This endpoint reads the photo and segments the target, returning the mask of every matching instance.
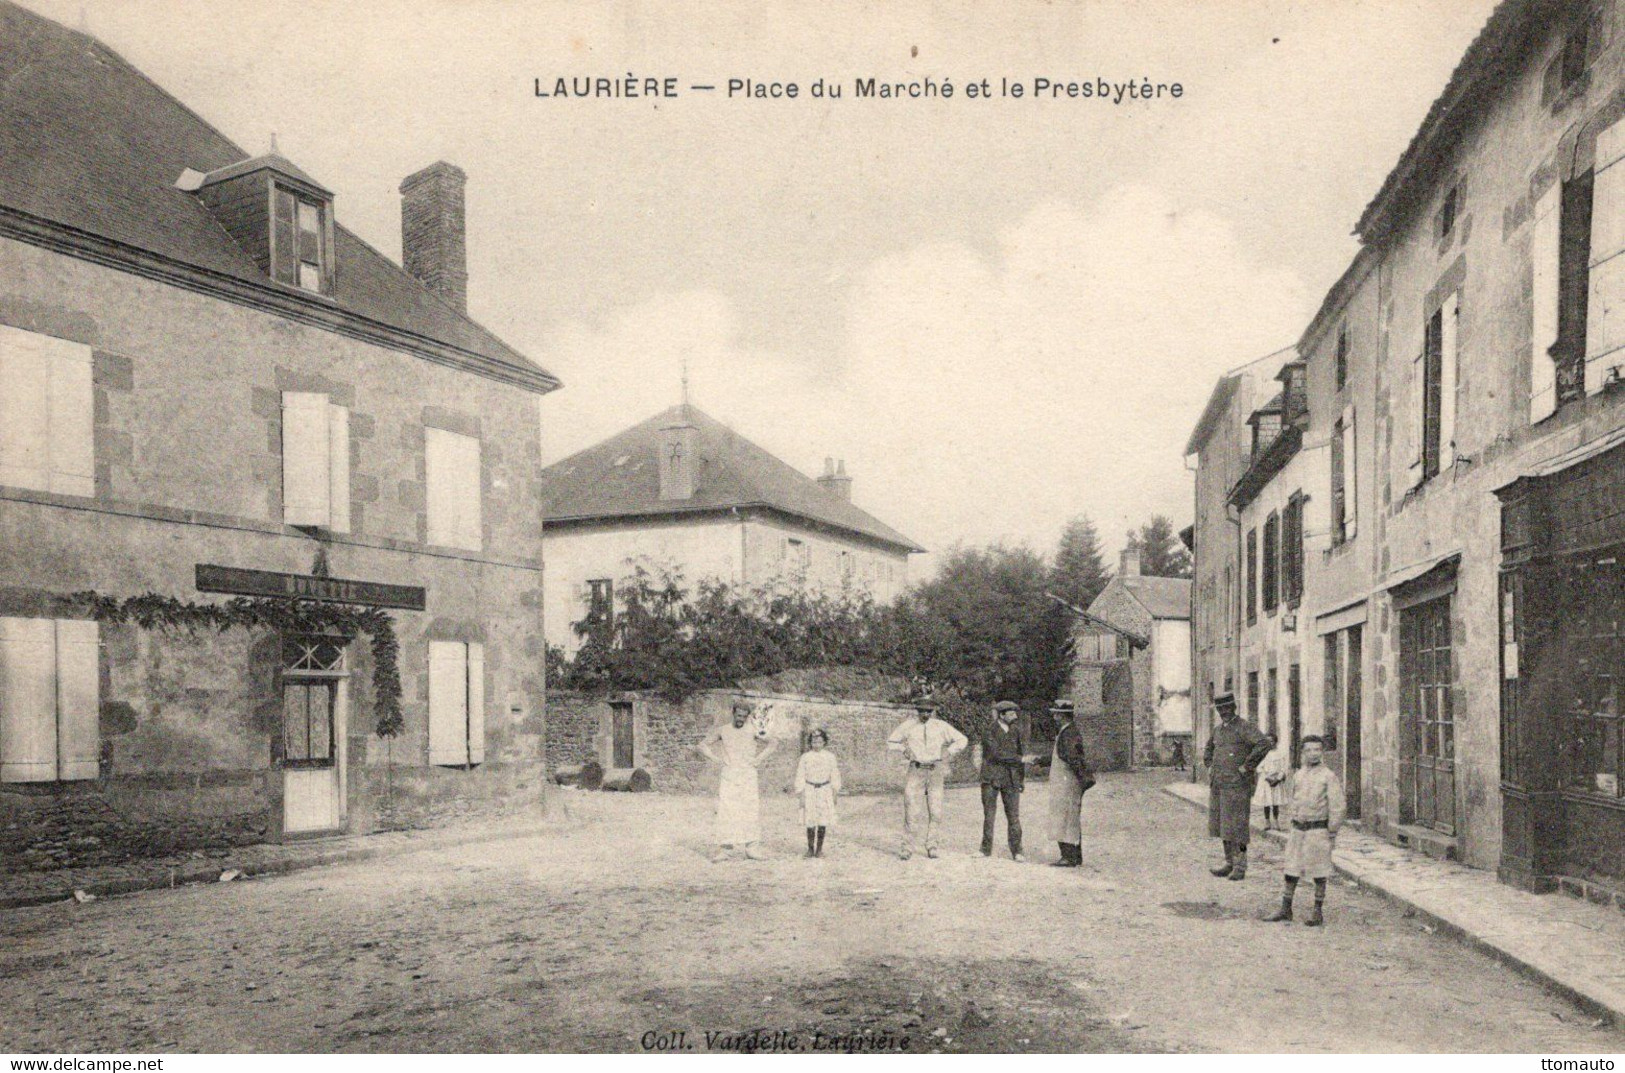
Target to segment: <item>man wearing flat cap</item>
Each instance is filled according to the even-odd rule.
[[[1020,801],[1024,788],[1025,764],[1031,760],[1030,729],[1014,701],[1004,700],[994,705],[993,717],[981,734],[982,760],[980,772],[981,795],[984,819],[981,852],[984,857],[991,857],[999,802],[1003,800],[1007,826],[1008,843],[1013,861],[1023,862]]]
[[[1222,840],[1226,863],[1211,869],[1213,875],[1239,881],[1246,876],[1252,799],[1257,783],[1257,768],[1274,746],[1274,740],[1251,723],[1240,719],[1234,695],[1229,692],[1216,696],[1212,702],[1220,720],[1213,728],[1204,752],[1204,761],[1210,771],[1209,834]]]
[[[905,860],[912,857],[922,838],[927,857],[939,857],[938,837],[944,814],[946,773],[953,757],[968,745],[968,739],[949,723],[937,717],[938,705],[930,695],[918,695],[911,699],[916,714],[898,726],[888,738],[888,749],[903,754],[908,762],[904,791],[904,837],[900,856]]]
[[[1081,845],[1081,806],[1084,793],[1096,782],[1086,759],[1080,731],[1076,723],[1073,703],[1068,700],[1057,700],[1049,710],[1060,725],[1056,738],[1049,776],[1049,802],[1051,827],[1060,849],[1060,859],[1052,863],[1053,867],[1078,867],[1082,866]]]

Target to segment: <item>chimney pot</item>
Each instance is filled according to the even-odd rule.
[[[1131,549],[1126,549],[1121,553],[1120,566],[1120,575],[1127,577],[1138,577],[1141,573],[1141,557],[1139,551]]]
[[[421,281],[461,313],[467,313],[467,267],[465,197],[466,174],[459,168],[444,161],[439,161],[407,177],[400,185],[402,200],[402,264],[406,271]]]

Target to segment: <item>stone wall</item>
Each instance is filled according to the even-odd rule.
[[[698,693],[678,703],[647,695],[629,694],[612,698],[565,692],[550,694],[547,747],[550,765],[577,764],[593,759],[611,769],[610,725],[613,700],[630,704],[634,722],[634,753],[636,765],[650,772],[656,790],[681,793],[715,793],[718,771],[696,749],[711,728],[730,718],[734,699],[744,697],[769,713],[767,735],[779,744],[776,752],[762,768],[763,792],[788,792],[806,733],[820,727],[830,732],[831,747],[841,762],[844,785],[849,792],[876,792],[901,789],[906,768],[898,755],[886,750],[886,739],[894,728],[914,712],[910,707],[886,703],[831,700],[792,694],[772,694],[746,690],[717,690]],[[949,778],[964,781],[976,776],[968,748],[955,765]]]

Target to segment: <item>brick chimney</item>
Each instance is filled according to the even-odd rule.
[[[845,501],[851,502],[852,478],[847,475],[844,459],[838,462],[832,458],[826,456],[823,473],[817,480],[818,484],[833,495]]]
[[[467,313],[467,266],[464,188],[467,174],[455,166],[440,160],[402,180],[399,190],[402,196],[402,264],[406,271],[424,283],[460,312]]]
[[[1121,553],[1119,577],[1138,577],[1141,573],[1141,559],[1139,551],[1125,548]]]
[[[660,440],[659,475],[660,499],[665,500],[688,500],[694,496],[696,483],[696,427],[689,419],[685,410],[680,410],[661,430]]]

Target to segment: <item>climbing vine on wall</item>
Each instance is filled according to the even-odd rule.
[[[402,728],[399,646],[390,617],[381,609],[312,601],[236,597],[222,603],[200,604],[152,593],[128,598],[111,597],[86,590],[65,598],[66,606],[105,624],[133,624],[145,630],[185,631],[194,634],[202,630],[269,629],[284,633],[334,633],[350,638],[365,633],[370,641],[373,663],[372,681],[376,710],[376,733],[383,737],[396,737]]]

